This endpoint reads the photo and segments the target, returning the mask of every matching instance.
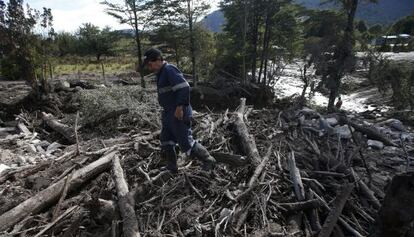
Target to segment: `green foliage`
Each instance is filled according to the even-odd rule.
[[[380,36],[386,32],[384,32],[385,30],[382,25],[376,24],[378,25],[375,25],[369,28],[369,33],[376,37]]]
[[[78,38],[74,35],[70,33],[66,32],[62,32],[57,34],[55,38],[55,42],[57,53],[58,56],[62,57],[64,56],[78,53],[79,43]]]
[[[53,42],[54,32],[52,23],[53,19],[51,9],[43,7],[43,11],[33,10],[27,5],[26,10],[23,6],[23,0],[10,0],[6,5],[3,0],[0,3],[0,34],[1,38],[0,49],[0,73],[7,78],[12,80],[23,79],[27,81],[38,95],[41,91],[39,89],[39,77],[43,89],[47,92],[45,77],[45,66],[48,59],[52,40]],[[35,28],[41,33],[33,33]]]
[[[365,33],[368,29],[367,25],[366,25],[365,21],[361,20],[356,24],[356,29],[361,33]]]
[[[268,61],[282,55],[284,59],[288,60],[293,57],[298,49],[301,36],[301,27],[298,19],[299,15],[299,8],[291,4],[291,1],[262,0],[254,1],[250,0],[240,1],[226,0],[222,2],[221,7],[227,20],[222,33],[218,42],[218,48],[219,56],[217,66],[237,76],[243,78],[245,64],[251,67],[250,71],[255,72],[259,65],[262,70],[267,66]]]
[[[101,30],[97,26],[87,23],[81,26],[78,31],[77,35],[79,39],[80,45],[80,51],[81,55],[92,55],[96,56],[97,61],[99,61],[101,56],[103,55],[110,56],[114,54],[112,50],[115,43],[117,39],[117,35],[111,31],[108,27]]]
[[[393,25],[391,28],[391,32],[394,34],[409,34],[413,36],[414,36],[414,15],[410,15],[410,16],[405,17],[393,24]]]
[[[369,77],[370,81],[376,85],[381,92],[385,93],[390,87],[392,90],[392,97],[393,103],[396,109],[405,109],[409,106],[414,107],[414,100],[413,96],[414,88],[414,73],[413,64],[408,62],[395,62],[388,60],[380,55],[382,54],[375,54],[368,59],[370,60]]]
[[[324,10],[320,11],[308,11],[307,14],[308,18],[304,22],[304,34],[305,38],[310,37],[317,37],[322,38],[327,41],[338,41],[338,38],[346,25],[346,19],[344,15],[339,12],[331,10]]]
[[[120,57],[106,57],[99,62],[86,58],[88,57],[70,56],[66,56],[64,57],[58,57],[53,59],[54,63],[54,74],[57,75],[69,74],[84,73],[94,73],[100,75],[102,72],[101,63],[104,63],[105,74],[116,73],[129,72],[134,70],[134,60],[131,56],[127,57],[124,56]]]
[[[210,79],[212,76],[211,72],[213,71],[217,55],[216,48],[216,43],[217,45],[215,34],[207,30],[201,25],[196,25],[195,30],[195,43],[196,41],[195,49],[197,61],[199,75],[201,79]]]

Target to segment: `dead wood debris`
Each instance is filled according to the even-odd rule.
[[[377,131],[368,134],[368,138],[380,138],[387,146],[381,151],[363,146],[366,132],[356,125],[358,118],[353,122],[347,121],[350,127],[336,126],[333,115],[328,121],[329,127],[323,128],[314,113],[297,111],[267,109],[255,110],[246,106],[246,101],[242,100],[238,110],[219,113],[194,113],[194,136],[207,147],[220,163],[213,172],[202,171],[195,160],[179,159],[179,173],[175,175],[159,170],[162,165],[158,141],[159,131],[152,126],[132,128],[126,133],[118,133],[110,139],[99,137],[88,140],[76,141],[73,128],[57,121],[47,114],[43,114],[43,120],[74,146],[46,144],[48,134],[29,119],[20,119],[15,128],[9,127],[0,130],[8,135],[0,138],[0,148],[27,149],[35,160],[20,167],[12,167],[0,173],[0,234],[44,236],[51,233],[55,236],[79,236],[85,234],[119,236],[121,232],[126,236],[314,236],[329,236],[333,233],[349,236],[367,236],[385,195],[384,187],[393,174],[407,168],[407,161],[412,160],[413,141],[405,139],[405,152],[399,147],[398,140]],[[155,116],[146,120],[155,122],[159,118]],[[368,174],[367,168],[376,172]],[[352,131],[356,138],[351,139]],[[13,197],[20,197],[13,202]]]

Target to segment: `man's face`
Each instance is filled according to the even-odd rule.
[[[162,61],[159,59],[154,61],[149,61],[147,64],[147,69],[152,72],[157,72],[161,69],[162,65]]]

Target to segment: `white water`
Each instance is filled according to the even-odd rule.
[[[283,98],[291,96],[295,94],[301,95],[304,83],[300,80],[300,70],[298,64],[290,64],[286,66],[286,67],[282,75],[275,85],[274,84],[275,93],[278,98]],[[356,92],[346,95],[341,95],[342,100],[343,102],[342,109],[354,112],[363,112],[369,110],[373,110],[377,108],[367,103],[367,100],[375,96],[379,96],[378,90],[374,88]],[[310,102],[318,106],[327,106],[328,102],[328,98],[317,91],[312,98]],[[347,77],[342,80],[353,80],[355,81],[362,80],[361,78],[353,77]],[[381,110],[387,110],[388,108],[382,105]],[[309,95],[309,87],[306,95]]]

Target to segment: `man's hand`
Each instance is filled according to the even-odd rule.
[[[183,106],[177,106],[175,112],[175,117],[179,120],[183,120],[184,113],[183,108]]]

